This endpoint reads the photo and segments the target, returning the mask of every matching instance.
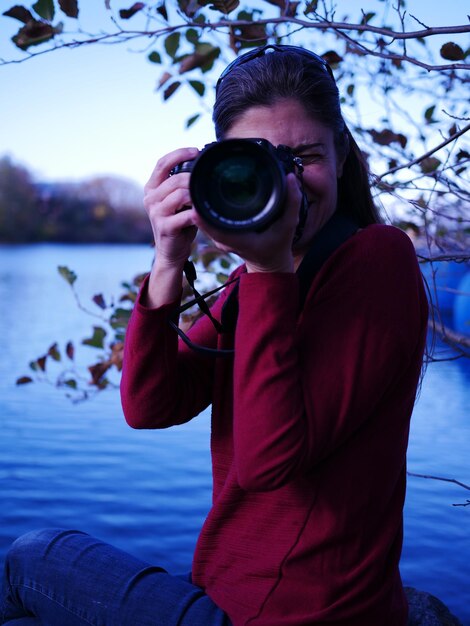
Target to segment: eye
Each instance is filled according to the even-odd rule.
[[[323,158],[323,154],[319,152],[315,153],[299,154],[295,156],[297,156],[301,159],[304,166],[306,166],[315,163],[319,161]]]

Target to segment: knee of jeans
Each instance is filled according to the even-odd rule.
[[[36,557],[44,555],[47,549],[56,538],[66,533],[71,532],[62,529],[52,528],[43,528],[45,529],[34,530],[18,537],[12,544],[6,556],[6,564],[10,566],[20,564],[26,560],[30,561]]]

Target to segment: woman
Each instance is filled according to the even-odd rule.
[[[145,189],[145,202],[156,240],[156,260],[137,301],[128,329],[121,392],[126,419],[134,428],[162,428],[188,421],[212,403],[213,504],[196,546],[190,581],[168,575],[85,536],[72,533],[33,535],[11,550],[5,617],[45,614],[22,598],[30,593],[12,580],[16,571],[33,567],[24,554],[40,545],[47,558],[37,561],[43,569],[48,559],[63,569],[66,547],[76,562],[79,551],[98,556],[78,560],[93,589],[88,602],[75,598],[72,610],[97,624],[217,624],[281,626],[405,626],[407,609],[398,567],[402,541],[402,514],[406,476],[405,459],[410,418],[420,375],[427,320],[427,304],[413,247],[402,231],[381,224],[371,198],[362,156],[342,118],[337,88],[328,65],[315,54],[292,46],[268,46],[248,52],[227,68],[218,81],[214,117],[217,140],[259,138],[290,147],[303,166],[302,180],[294,173],[287,174],[287,196],[281,216],[261,232],[241,233],[210,227],[191,205],[188,173],[168,176],[178,163],[196,158],[197,149],[180,149],[160,159]],[[198,227],[211,236],[221,249],[234,251],[245,261],[211,311],[216,321],[235,306],[232,322],[219,334],[208,317],[201,318],[188,334],[193,343],[206,348],[235,351],[228,359],[201,352],[181,342],[168,322],[177,318],[183,268]],[[327,231],[340,215],[357,225],[319,265],[302,304],[299,278],[306,253],[321,247]],[[299,209],[305,197],[307,211],[299,228]],[[83,624],[79,616],[62,623]]]

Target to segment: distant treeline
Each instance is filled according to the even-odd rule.
[[[38,183],[26,168],[15,163],[8,157],[2,157],[0,161],[0,243],[64,242],[71,243],[150,243],[152,239],[152,232],[142,204],[142,194],[138,186],[131,182],[115,177],[98,177],[84,182],[64,183]]]

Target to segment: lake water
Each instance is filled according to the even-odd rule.
[[[16,387],[16,378],[29,372],[28,363],[45,352],[56,339],[63,345],[69,338],[78,344],[96,322],[78,309],[70,290],[55,268],[63,264],[78,273],[77,290],[85,304],[99,291],[108,299],[119,291],[119,283],[149,268],[153,252],[145,246],[39,246],[0,247],[0,561],[12,540],[25,531],[46,526],[74,527],[88,532],[175,572],[188,571],[197,535],[210,503],[209,415],[205,413],[188,425],[165,431],[134,431],[125,424],[116,390],[108,390],[89,401],[75,405],[60,391],[45,383]],[[409,477],[405,515],[405,542],[402,561],[404,583],[430,592],[441,598],[466,626],[470,626],[470,506],[452,506],[464,504],[470,492],[452,483]],[[409,470],[416,473],[454,478],[470,485],[469,443],[470,439],[470,361],[460,360],[429,365],[413,418],[409,451]],[[78,350],[77,360],[86,362],[93,350],[83,345]]]

